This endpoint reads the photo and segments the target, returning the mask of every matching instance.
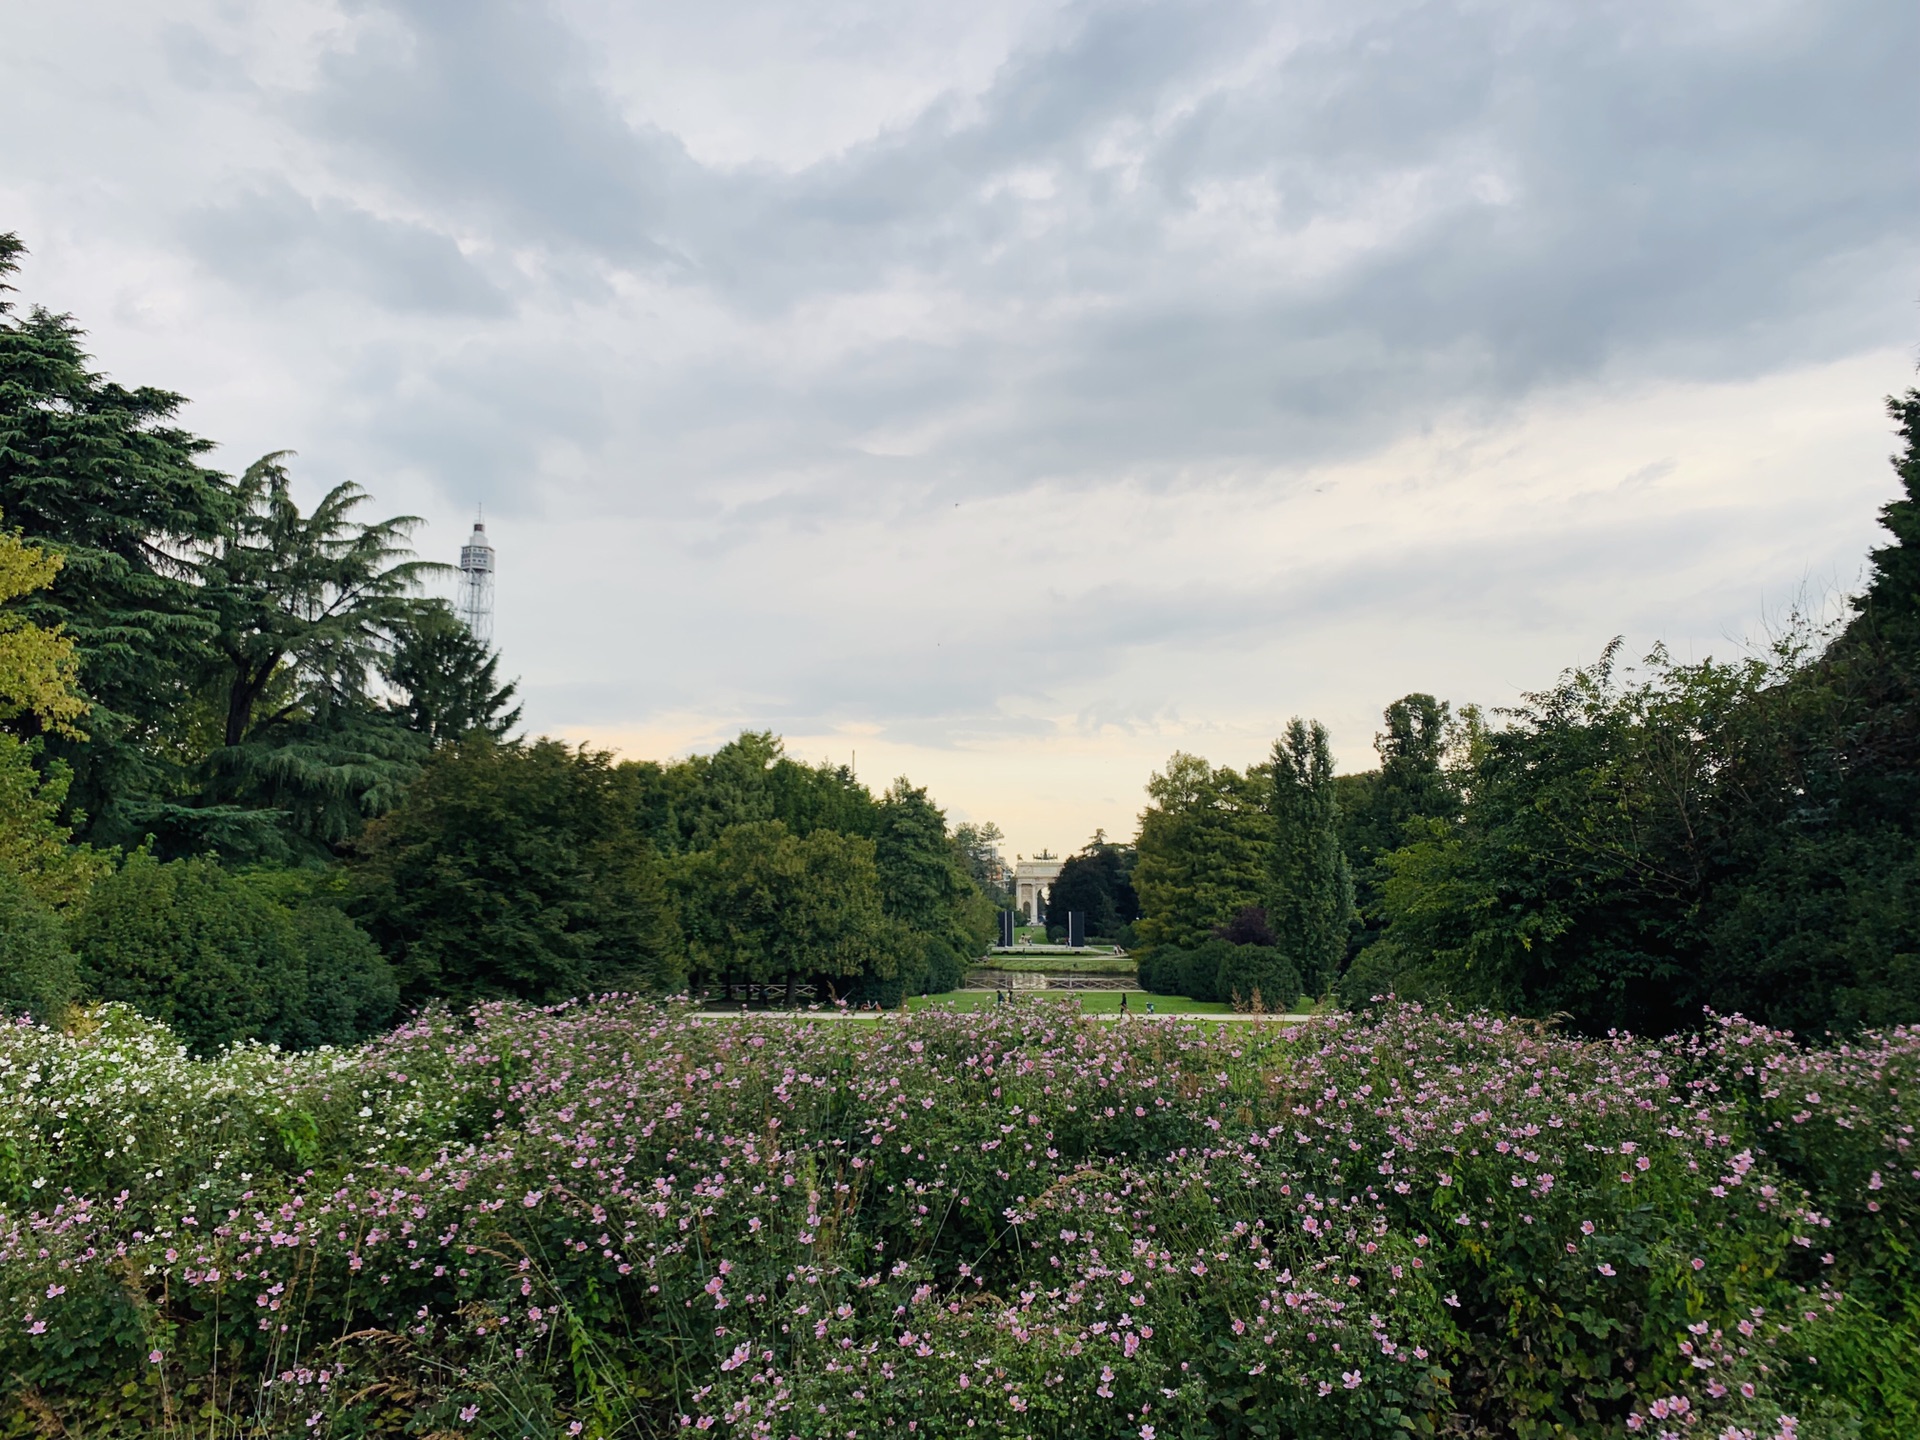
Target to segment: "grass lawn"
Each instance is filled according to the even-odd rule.
[[[1145,1015],[1150,1000],[1157,1014],[1232,1014],[1231,1007],[1225,1003],[1196,1001],[1178,996],[1146,996],[1143,992],[1093,991],[1076,994],[1083,1014],[1118,1014],[1122,993],[1127,995],[1130,1013]],[[957,991],[938,995],[908,997],[904,1003],[909,1010],[942,1008],[960,1012],[990,1010],[995,1004],[994,992]],[[1058,992],[1024,992],[1016,1004],[1031,1004],[1056,1001],[1067,997]]]

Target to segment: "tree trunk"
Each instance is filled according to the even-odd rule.
[[[235,660],[233,680],[229,692],[225,728],[225,745],[238,746],[244,741],[251,727],[253,708],[275,673],[281,657],[276,656],[261,668],[256,679],[254,669],[243,661]]]

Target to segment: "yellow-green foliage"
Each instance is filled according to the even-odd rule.
[[[78,687],[77,664],[73,642],[56,627],[50,629],[32,623],[22,615],[0,608],[0,720],[32,715],[46,727],[69,735],[78,734],[73,725],[89,708]],[[0,533],[0,607],[50,586],[61,565],[61,559],[23,541],[17,533]]]
[[[110,867],[107,857],[88,847],[71,844],[71,829],[60,817],[70,777],[66,767],[56,764],[44,778],[34,766],[32,745],[0,733],[0,867],[17,874],[39,900],[60,909],[81,901],[95,880]]]
[[[79,689],[73,641],[58,629],[35,625],[7,606],[51,584],[60,567],[61,559],[23,541],[18,534],[0,532],[0,721],[30,717],[46,730],[77,737],[76,723],[89,707]],[[59,907],[76,902],[106,866],[105,859],[86,848],[70,845],[71,831],[60,816],[70,777],[64,766],[55,766],[45,777],[35,768],[31,746],[12,735],[0,735],[0,866],[17,873],[38,899]]]

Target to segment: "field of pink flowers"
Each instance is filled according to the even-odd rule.
[[[684,1010],[615,996],[582,1006],[427,1017],[357,1051],[285,1055],[256,1047],[193,1062],[158,1028],[120,1011],[83,1036],[16,1027],[0,1038],[0,1435],[653,1436],[1361,1437],[1430,1434],[1771,1437],[1920,1435],[1920,1294],[1913,1253],[1920,1189],[1908,1095],[1920,1078],[1920,1034],[1897,1031],[1815,1049],[1735,1020],[1688,1039],[1579,1041],[1519,1022],[1400,1009],[1285,1028],[1173,1019],[1089,1021],[1067,1006],[852,1023],[694,1018]]]

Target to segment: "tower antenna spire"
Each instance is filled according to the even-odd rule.
[[[486,536],[483,507],[478,509],[473,531],[460,552],[459,568],[460,576],[456,612],[473,636],[484,645],[491,643],[495,565],[495,553]]]

